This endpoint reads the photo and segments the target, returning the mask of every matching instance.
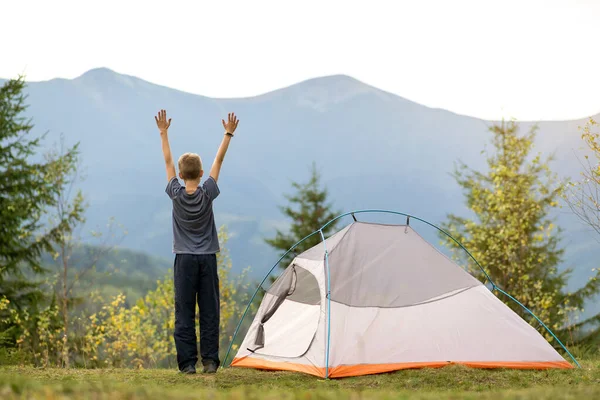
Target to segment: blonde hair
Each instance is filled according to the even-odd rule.
[[[185,153],[179,158],[178,163],[179,170],[181,175],[182,179],[187,180],[194,180],[199,178],[202,170],[202,164],[201,159],[199,155],[194,153]]]

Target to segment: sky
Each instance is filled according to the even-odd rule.
[[[600,112],[600,0],[498,0],[330,1],[326,0],[232,1],[76,0],[1,0],[0,5],[0,36],[3,40],[0,55],[0,78],[11,78],[23,73],[29,81],[76,77],[93,68],[104,67],[169,87],[211,97],[243,97],[257,95],[315,77],[343,74],[425,105],[485,119],[514,118],[525,120],[555,120],[583,118]]]

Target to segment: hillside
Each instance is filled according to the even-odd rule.
[[[126,294],[128,303],[133,303],[139,298],[144,296],[148,291],[156,289],[156,281],[164,278],[172,267],[170,260],[165,259],[137,251],[120,248],[110,248],[88,245],[82,245],[75,248],[69,260],[70,264],[69,282],[74,282],[73,275],[82,274],[74,289],[76,297],[97,290],[107,299],[120,293]],[[42,264],[53,276],[57,273],[62,273],[62,259],[55,260],[47,254],[42,257]]]
[[[105,69],[94,69],[73,80],[58,79],[28,84],[29,115],[34,119],[37,134],[48,131],[51,141],[63,132],[69,143],[80,142],[86,179],[82,185],[89,202],[88,223],[90,228],[103,225],[111,215],[130,232],[121,245],[165,258],[171,259],[170,205],[164,190],[166,181],[159,140],[153,117],[158,109],[165,108],[173,119],[170,134],[175,157],[185,151],[197,151],[210,166],[222,134],[220,119],[230,111],[236,111],[241,121],[239,131],[230,148],[220,180],[221,195],[215,205],[217,223],[227,225],[231,234],[229,245],[235,270],[251,265],[256,276],[267,270],[276,258],[274,252],[263,243],[263,238],[272,235],[275,227],[285,228],[286,222],[276,206],[284,202],[283,194],[289,192],[291,180],[306,180],[311,162],[316,161],[336,207],[345,211],[362,208],[383,208],[409,212],[439,224],[449,212],[464,213],[462,193],[449,174],[458,158],[477,168],[484,168],[485,160],[481,152],[490,137],[486,130],[490,122],[426,107],[362,83],[347,76],[332,76],[314,79],[256,97],[237,99],[214,99],[173,90]],[[575,175],[579,168],[576,153],[580,146],[578,127],[583,121],[541,122],[536,148],[543,153],[557,155],[552,168],[563,177]],[[576,268],[575,284],[583,283],[600,257],[600,246],[578,221],[564,210],[559,215],[560,225],[565,229],[566,265]],[[417,226],[428,239],[437,241],[431,229]],[[533,123],[523,122],[522,129],[527,129]]]

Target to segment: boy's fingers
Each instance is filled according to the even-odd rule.
[[[154,117],[157,124],[158,124],[158,118],[156,116]]]
[[[171,118],[169,118],[168,123],[167,127],[168,126],[169,127],[171,123]]]
[[[226,128],[226,124],[224,120],[225,119],[222,119],[222,123],[224,128]]]

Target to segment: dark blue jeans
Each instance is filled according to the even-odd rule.
[[[214,361],[219,367],[219,333],[220,311],[219,279],[217,272],[217,263],[215,254],[204,255],[176,254],[174,265],[175,308],[175,324],[174,337],[177,354],[177,361],[180,370],[189,365],[196,365],[198,358],[198,353],[196,333],[196,302],[199,308],[200,336],[200,351],[203,364]]]

